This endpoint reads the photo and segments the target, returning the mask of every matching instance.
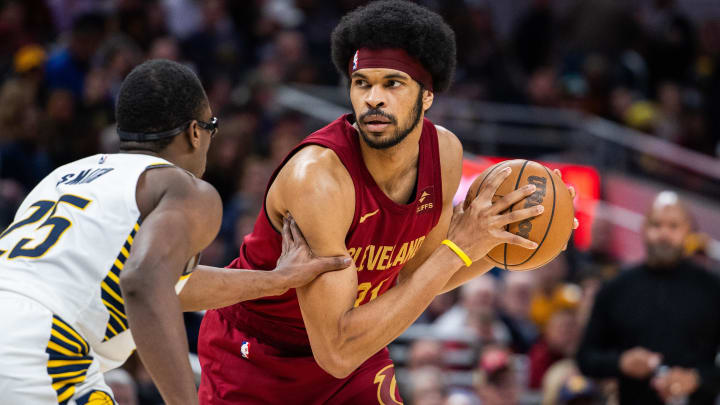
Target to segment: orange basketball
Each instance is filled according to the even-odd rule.
[[[542,266],[556,257],[567,243],[572,232],[574,213],[573,202],[568,189],[559,177],[548,168],[536,162],[518,159],[501,162],[488,168],[476,178],[470,187],[464,205],[465,209],[476,196],[487,178],[491,173],[509,166],[513,170],[500,186],[493,198],[494,202],[516,189],[528,184],[533,184],[537,187],[534,193],[512,206],[509,210],[521,209],[541,204],[545,207],[543,213],[533,218],[510,224],[506,227],[509,232],[522,236],[537,243],[538,247],[534,250],[508,244],[498,245],[488,253],[487,258],[498,266],[507,270],[529,270]]]

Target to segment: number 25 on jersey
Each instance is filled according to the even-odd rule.
[[[22,257],[35,259],[43,256],[56,244],[67,230],[73,225],[69,219],[56,214],[60,204],[64,204],[74,209],[84,210],[91,201],[81,197],[70,194],[65,194],[56,201],[42,200],[33,203],[30,207],[28,216],[8,226],[0,235],[0,258],[4,258],[9,249],[10,251],[5,258],[10,259]],[[23,237],[11,248],[4,248],[2,239],[14,232],[24,232]],[[31,234],[38,234],[47,232],[47,236],[43,240],[36,242],[37,238],[33,238]],[[47,215],[47,219],[34,229],[26,227],[44,219]],[[44,228],[50,228],[48,233]]]

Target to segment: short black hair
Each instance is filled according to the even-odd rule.
[[[145,62],[135,67],[127,76],[120,87],[116,108],[116,118],[118,130],[129,132],[150,133],[172,130],[194,119],[201,119],[202,112],[208,105],[207,97],[199,79],[191,69],[179,63],[162,59],[153,59]],[[121,149],[138,148],[159,151],[172,142],[173,137],[157,141],[139,142],[121,142]]]
[[[432,76],[434,91],[441,92],[447,90],[452,81],[456,64],[456,48],[454,32],[437,13],[411,2],[398,0],[372,2],[345,15],[332,33],[332,58],[336,68],[343,76],[348,77],[348,66],[351,58],[357,49],[364,48],[376,49],[381,48],[401,48],[418,60]]]

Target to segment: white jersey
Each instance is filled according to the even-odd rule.
[[[153,156],[137,154],[107,154],[84,158],[58,168],[40,182],[23,201],[12,223],[0,235],[0,291],[9,291],[26,296],[42,304],[77,330],[93,348],[103,371],[121,365],[133,351],[135,346],[130,333],[119,283],[119,277],[132,246],[134,237],[140,226],[140,214],[136,201],[136,186],[140,175],[149,168],[172,166],[168,161]]]

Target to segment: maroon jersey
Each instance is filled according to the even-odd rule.
[[[318,145],[332,149],[350,174],[355,187],[355,213],[345,241],[357,268],[358,290],[355,306],[364,304],[378,297],[395,285],[398,274],[403,265],[415,255],[429,232],[438,223],[442,210],[442,192],[441,171],[436,127],[428,120],[423,120],[420,140],[416,190],[413,199],[406,204],[399,204],[391,200],[377,185],[365,165],[361,155],[358,133],[351,124],[349,115],[345,115],[309,136],[291,151],[270,179],[270,185],[280,169],[295,152],[308,145]],[[282,295],[243,302],[220,310],[221,314],[241,329],[264,337],[278,346],[309,353],[309,342],[299,307],[295,290],[291,289]],[[240,250],[240,255],[227,267],[254,269],[273,269],[281,252],[281,234],[270,224],[264,205],[251,234],[246,236]]]

